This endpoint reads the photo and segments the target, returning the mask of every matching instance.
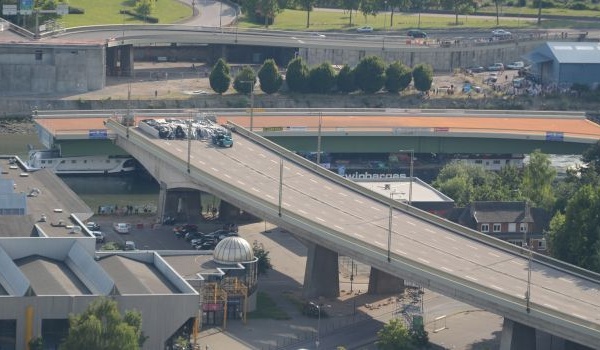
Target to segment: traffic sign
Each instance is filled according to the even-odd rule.
[[[60,15],[67,15],[69,12],[69,5],[64,3],[60,3],[62,4],[57,4],[56,11],[57,14]]]
[[[17,15],[17,5],[5,5],[7,4],[3,5],[2,11],[3,15]]]

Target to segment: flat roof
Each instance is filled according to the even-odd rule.
[[[123,255],[109,255],[100,258],[98,262],[100,265],[113,280],[120,295],[151,294],[178,294],[182,292],[172,283],[153,265],[149,263],[141,262]]]
[[[30,237],[36,223],[45,234],[51,237],[71,237],[75,236],[86,237],[84,233],[74,233],[72,229],[74,223],[71,219],[71,214],[75,214],[82,222],[93,216],[93,211],[65,184],[50,170],[44,169],[33,172],[26,172],[16,164],[9,164],[9,158],[0,158],[0,167],[3,171],[2,178],[12,179],[15,184],[14,193],[26,193],[27,215],[19,217],[11,216],[0,216],[0,237],[10,236],[15,237]],[[42,214],[46,216],[46,222],[40,221]],[[63,226],[58,226],[61,221]]]
[[[353,180],[358,184],[370,190],[400,202],[408,202],[410,198],[410,191],[411,183],[410,178],[394,178],[385,181],[377,180],[369,180],[367,179]],[[414,178],[412,182],[412,202],[453,202],[453,200],[417,178]]]
[[[67,266],[64,262],[55,260],[40,256],[30,256],[14,261],[29,281],[33,290],[36,295],[87,295],[91,293],[82,282]]]
[[[237,265],[229,265],[219,264],[214,261],[212,252],[207,251],[197,253],[170,255],[159,253],[164,260],[184,279],[194,279],[198,278],[198,275],[220,275],[223,273],[218,269],[237,267]]]

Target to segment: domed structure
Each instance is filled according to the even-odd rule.
[[[252,247],[250,245],[246,240],[240,237],[227,237],[218,243],[213,252],[213,258],[215,262],[228,265],[242,263],[249,263],[255,260]]]

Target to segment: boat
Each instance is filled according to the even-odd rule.
[[[34,171],[46,168],[51,170],[58,175],[84,175],[88,174],[92,175],[105,174],[103,175],[116,174],[123,174],[132,172],[136,170],[136,164],[135,159],[130,156],[93,155],[83,156],[62,157],[59,149],[45,149],[47,150],[31,149],[28,154],[28,159],[21,164],[29,171]]]

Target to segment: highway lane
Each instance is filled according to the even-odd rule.
[[[436,268],[465,280],[471,281],[523,300],[523,309],[525,305],[524,293],[527,289],[527,256],[511,254],[459,235],[450,233],[445,229],[423,221],[396,208],[393,212],[392,241],[391,250],[394,258],[401,256],[415,262]],[[288,161],[284,161],[282,203],[284,208],[310,220],[338,231],[381,249],[387,249],[389,206],[332,182]],[[191,155],[193,165],[206,172],[223,180],[232,186],[277,205],[279,196],[279,182],[280,156],[234,134],[235,147],[223,149],[195,140]],[[600,313],[599,284],[592,282],[533,261],[531,283],[531,300],[532,310],[537,305],[569,314],[578,319],[596,324],[600,324]],[[180,158],[186,159],[187,141],[151,140],[155,145]]]

